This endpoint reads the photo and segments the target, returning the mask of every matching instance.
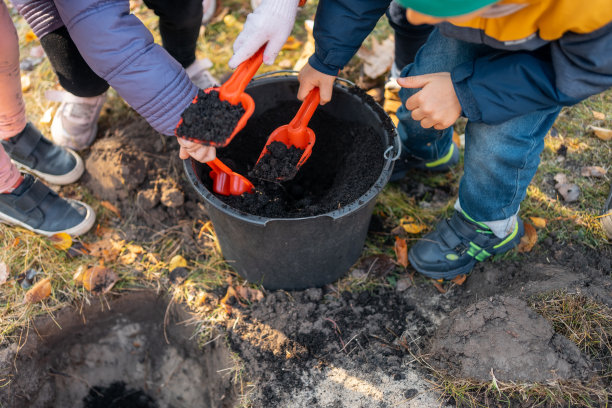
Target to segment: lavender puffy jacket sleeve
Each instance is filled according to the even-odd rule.
[[[66,27],[81,54],[93,71],[108,82],[122,97],[126,102],[148,121],[150,125],[162,134],[171,135],[183,112],[190,104],[198,89],[191,83],[184,70],[162,47],[154,43],[152,35],[137,17],[130,14],[129,0],[12,0],[21,13],[25,12],[30,14],[29,22],[34,21],[37,34],[46,33],[62,26],[57,20],[58,16]]]

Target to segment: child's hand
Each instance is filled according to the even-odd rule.
[[[323,105],[331,100],[334,82],[336,77],[322,73],[313,68],[307,63],[302,69],[299,74],[298,77],[300,84],[297,96],[299,100],[304,100],[311,90],[316,87],[319,87],[320,93],[320,104]]]
[[[449,71],[430,74],[400,78],[397,81],[400,86],[413,89],[418,88],[423,88],[407,100],[405,104],[406,108],[412,112],[412,118],[420,123],[423,128],[434,128],[438,130],[442,130],[452,126],[461,115],[462,109],[455,92]]]
[[[176,137],[180,146],[179,157],[184,160],[190,157],[202,163],[204,163],[215,159],[216,155],[216,150],[214,147],[192,142],[186,139],[180,137]]]

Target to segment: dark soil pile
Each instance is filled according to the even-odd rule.
[[[101,387],[99,386],[93,387],[83,401],[84,408],[159,408],[154,400],[142,391],[126,388],[126,384],[122,382],[115,382],[107,387]]]
[[[279,179],[286,180],[294,177],[298,170],[296,167],[302,156],[305,151],[294,146],[288,146],[281,142],[275,141],[267,145],[267,152],[257,162],[253,169],[249,174],[251,177],[268,181],[276,181]]]
[[[246,213],[267,217],[301,217],[317,215],[341,208],[353,202],[363,195],[376,181],[380,175],[384,163],[382,142],[379,135],[370,127],[337,119],[326,112],[317,109],[308,126],[316,133],[316,141],[309,159],[300,169],[294,179],[283,183],[268,182],[264,180],[252,179],[256,190],[255,194],[246,194],[239,197],[233,196],[217,196],[221,200],[233,207]],[[250,174],[271,132],[281,125],[289,123],[301,105],[297,102],[278,106],[250,119],[247,125],[226,148],[218,149],[217,155],[235,171],[241,174]],[[201,165],[200,175],[204,184],[212,191],[212,181],[208,175],[208,166]]]
[[[223,145],[232,133],[241,117],[244,115],[245,111],[241,104],[235,105],[219,99],[219,92],[213,91],[206,93],[199,89],[196,103],[191,104],[184,112],[182,116],[183,121],[176,131],[177,136],[179,136],[200,141],[206,144],[219,145]]]

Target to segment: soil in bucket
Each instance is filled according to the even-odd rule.
[[[189,106],[185,111],[182,116],[183,121],[177,129],[177,136],[209,142],[220,143],[226,140],[234,130],[240,118],[244,115],[245,111],[241,104],[235,105],[219,99],[219,92],[213,91],[206,93],[199,89],[196,103]]]
[[[170,308],[167,300],[151,292],[128,293],[108,302],[94,302],[80,310],[68,308],[54,314],[53,318],[47,317],[36,320],[30,330],[24,329],[23,343],[9,346],[0,352],[0,378],[11,378],[10,382],[0,393],[0,406],[27,408],[44,407],[106,408],[223,407],[235,407],[235,399],[230,368],[235,366],[223,341],[216,341],[201,349],[193,337],[194,327],[183,324],[192,316],[174,303]]]
[[[304,151],[295,146],[288,146],[281,142],[275,141],[267,145],[267,153],[263,155],[249,175],[254,178],[261,179],[269,181],[273,181],[279,178],[285,178],[291,175],[294,171]]]
[[[273,218],[285,218],[308,217],[339,209],[353,202],[363,195],[376,181],[384,167],[383,146],[380,141],[380,136],[369,126],[356,122],[338,119],[324,109],[318,109],[314,114],[308,126],[316,133],[316,141],[310,158],[301,168],[293,180],[281,183],[250,177],[255,186],[255,193],[239,196],[217,197],[234,208],[249,214]],[[227,147],[217,150],[217,155],[235,171],[242,174],[250,174],[271,132],[280,126],[290,122],[301,105],[298,101],[281,104],[251,118],[246,126]],[[208,176],[207,171],[201,171],[202,181],[208,189],[212,191],[212,181]],[[366,103],[375,103],[369,99],[365,95]],[[363,92],[354,88],[351,92]]]

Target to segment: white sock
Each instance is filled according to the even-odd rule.
[[[513,232],[517,221],[517,213],[510,217],[502,220],[490,221],[478,221],[484,224],[491,229],[494,235],[501,239],[506,237]],[[454,207],[457,211],[462,212],[462,209],[459,200],[457,200]]]

